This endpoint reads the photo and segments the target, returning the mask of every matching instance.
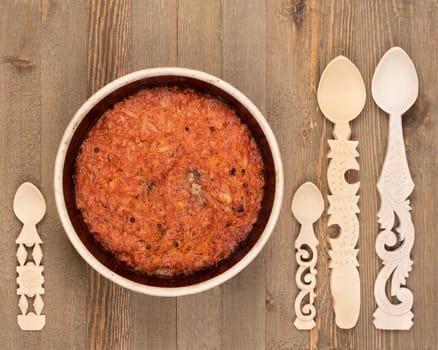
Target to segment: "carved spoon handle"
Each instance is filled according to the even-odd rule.
[[[343,266],[339,266],[332,269],[330,282],[330,286],[333,299],[333,306],[335,314],[335,321],[337,326],[343,329],[349,329],[355,326],[359,317],[360,309],[360,279],[358,270],[354,265],[348,264]]]
[[[312,329],[316,324],[314,320],[316,313],[316,309],[314,305],[316,281],[316,276],[317,272],[315,267],[317,260],[317,249],[318,241],[315,236],[312,224],[306,224],[302,225],[299,235],[295,242],[296,254],[296,259],[298,266],[296,274],[296,282],[300,291],[295,300],[295,307],[296,319],[294,324],[297,329],[305,330]]]
[[[407,330],[411,328],[413,315],[411,311],[413,303],[413,293],[405,286],[407,277],[411,269],[412,261],[409,256],[414,243],[415,233],[411,216],[408,197],[414,189],[414,184],[411,177],[407,161],[402,130],[401,116],[392,114],[389,119],[389,130],[388,145],[381,175],[378,182],[377,187],[381,197],[381,204],[378,214],[381,230],[377,237],[376,244],[376,251],[383,264],[376,280],[374,291],[375,297],[378,307],[374,314],[374,324],[378,329],[399,330]],[[387,296],[386,287],[390,280],[390,287],[389,296],[397,298],[399,302],[395,303]],[[399,220],[399,225],[394,228],[396,215]],[[401,243],[396,249],[391,249],[400,241]]]
[[[291,208],[293,214],[301,226],[300,232],[295,242],[296,254],[296,259],[298,266],[296,274],[296,281],[299,292],[296,298],[295,303],[296,320],[294,324],[297,329],[306,330],[312,329],[316,324],[314,320],[316,313],[316,309],[314,305],[316,281],[316,273],[317,249],[318,241],[314,234],[313,223],[319,219],[324,209],[324,202],[321,194],[318,188],[312,182],[306,182],[297,190],[293,198]]]

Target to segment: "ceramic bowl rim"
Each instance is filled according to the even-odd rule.
[[[230,84],[217,77],[201,71],[178,67],[163,67],[139,70],[121,77],[104,86],[94,94],[81,106],[67,126],[60,143],[56,156],[54,174],[54,193],[57,210],[63,227],[71,243],[83,259],[96,271],[111,281],[123,287],[136,292],[153,296],[172,297],[199,293],[219,285],[232,278],[250,264],[261,251],[272,234],[280,213],[283,197],[284,185],[282,161],[277,141],[267,121],[257,107],[241,92]],[[117,89],[139,80],[158,76],[180,76],[200,80],[216,87],[231,95],[245,107],[256,121],[262,130],[268,142],[272,155],[275,171],[275,193],[271,212],[263,231],[254,246],[235,264],[221,273],[209,279],[192,285],[176,287],[167,287],[151,286],[133,281],[114,272],[98,260],[81,241],[72,224],[65,204],[63,184],[63,176],[65,157],[75,130],[88,113],[97,103]]]

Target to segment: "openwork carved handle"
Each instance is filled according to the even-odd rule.
[[[413,293],[405,286],[413,261],[409,258],[414,242],[415,232],[410,213],[410,207],[408,197],[412,192],[414,188],[407,161],[402,130],[401,116],[395,115],[390,115],[388,147],[383,166],[381,175],[377,183],[377,187],[381,197],[381,204],[378,217],[381,228],[376,240],[376,251],[379,257],[383,261],[383,265],[377,277],[374,290],[375,297],[378,307],[374,314],[374,324],[377,329],[398,330],[409,330],[413,325],[411,308],[413,304]],[[386,286],[390,281],[390,296],[386,292]],[[397,217],[400,225],[394,227]],[[393,304],[392,297],[399,301]]]
[[[330,239],[331,250],[329,252],[330,258],[331,278],[330,283],[333,300],[333,306],[335,313],[335,320],[338,327],[346,329],[352,328],[357,322],[360,310],[360,278],[357,268],[358,264],[357,257],[358,249],[355,248],[359,237],[359,222],[357,216],[359,212],[358,202],[359,198],[357,194],[360,183],[350,184],[345,180],[345,174],[349,169],[359,170],[359,165],[356,159],[359,155],[356,149],[358,142],[347,140],[350,136],[350,129],[348,123],[335,125],[334,134],[337,140],[329,140],[330,151],[328,155],[331,159],[328,168],[328,183],[331,194],[328,198],[330,206],[328,210],[329,218],[328,225],[338,225],[340,229],[339,237]]]
[[[17,255],[18,265],[16,269],[18,275],[17,280],[17,295],[20,296],[18,305],[21,312],[17,317],[19,327],[23,330],[40,330],[45,326],[46,320],[46,316],[41,314],[44,306],[44,303],[41,297],[45,292],[43,285],[44,283],[42,260],[43,256],[41,245],[42,242],[36,230],[35,225],[25,224],[16,242],[18,244]],[[28,302],[32,300],[31,304]]]
[[[313,304],[316,295],[314,291],[316,284],[316,276],[317,272],[315,267],[317,259],[317,252],[316,247],[318,242],[314,234],[313,228],[311,224],[307,225],[303,225],[299,235],[295,243],[296,253],[296,259],[298,266],[296,277],[296,282],[300,291],[295,301],[295,307],[296,319],[294,323],[296,328],[305,330],[312,329],[315,325],[314,319],[316,315],[316,310]]]

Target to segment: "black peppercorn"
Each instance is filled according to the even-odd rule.
[[[151,249],[151,245],[149,244],[148,243],[146,247],[149,251]]]
[[[230,174],[233,176],[234,176],[236,172],[236,168],[232,167],[230,170]]]
[[[189,127],[185,127],[185,131],[189,132],[187,131],[189,131]]]
[[[200,178],[201,176],[198,170],[196,169],[194,169],[193,172],[194,177],[196,178]]]
[[[209,129],[212,133],[213,132],[215,131],[215,127],[214,126],[210,126]]]
[[[240,205],[236,208],[236,211],[240,213],[244,211],[244,207],[242,204]]]
[[[156,187],[156,182],[154,181],[150,181],[147,186],[147,193],[150,193],[152,190],[155,185]]]
[[[248,188],[249,187],[248,183],[243,183],[243,187]]]
[[[134,223],[135,222],[135,218],[133,217],[131,217],[130,220],[131,223]]]
[[[94,150],[95,153],[98,153],[99,151],[99,147],[95,147]]]

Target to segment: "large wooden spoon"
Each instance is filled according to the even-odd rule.
[[[328,156],[331,160],[328,167],[328,183],[331,194],[328,198],[330,205],[328,211],[329,217],[328,226],[339,225],[340,233],[337,238],[330,238],[331,251],[329,252],[331,259],[330,266],[332,270],[330,283],[336,323],[338,327],[346,329],[354,327],[358,320],[360,309],[360,277],[357,269],[358,263],[356,258],[358,251],[355,247],[359,237],[359,223],[356,215],[359,211],[358,204],[359,196],[356,194],[359,188],[359,183],[350,184],[345,181],[345,174],[349,169],[359,170],[359,165],[356,159],[358,155],[356,149],[358,142],[349,140],[351,132],[349,122],[357,117],[363,109],[366,97],[365,86],[359,71],[352,62],[343,56],[338,56],[328,64],[321,77],[317,93],[318,102],[321,110],[326,117],[335,124],[334,131],[335,140],[329,140],[330,150]]]
[[[381,203],[378,215],[381,231],[376,238],[376,250],[378,255],[383,261],[383,265],[376,279],[374,294],[378,306],[374,316],[374,324],[378,329],[401,330],[411,329],[413,314],[411,310],[413,303],[413,294],[405,285],[412,263],[410,253],[413,247],[415,232],[411,217],[408,197],[414,189],[414,184],[410,174],[404,145],[401,116],[413,105],[417,98],[419,87],[418,77],[413,63],[405,51],[398,47],[394,47],[385,53],[375,71],[372,82],[372,95],[377,105],[389,114],[389,131],[387,151],[377,187],[381,197]],[[390,280],[390,292],[388,297],[386,290]],[[399,220],[399,225],[395,227],[395,215]],[[399,301],[394,303],[394,297]]]

